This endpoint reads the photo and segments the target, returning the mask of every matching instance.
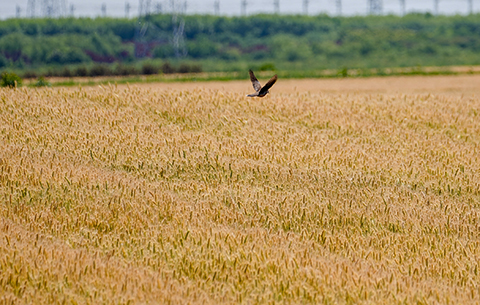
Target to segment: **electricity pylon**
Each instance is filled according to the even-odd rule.
[[[383,1],[381,0],[368,0],[368,10],[369,14],[376,15],[381,15],[383,11]]]

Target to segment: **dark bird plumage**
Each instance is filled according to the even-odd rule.
[[[250,77],[253,87],[254,88],[256,92],[253,94],[246,95],[249,97],[262,97],[269,93],[269,90],[274,84],[277,80],[277,75],[275,75],[262,87],[259,81],[258,80],[255,76],[252,70],[249,70]]]

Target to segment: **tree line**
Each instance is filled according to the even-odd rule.
[[[480,65],[480,15],[460,16],[434,16],[428,13],[396,16],[334,17],[323,15],[314,16],[294,15],[258,15],[243,17],[233,17],[202,15],[183,15],[185,25],[180,40],[184,56],[178,57],[173,41],[176,24],[169,14],[150,15],[140,19],[111,18],[11,19],[0,21],[0,70],[13,69],[27,74],[40,70],[44,74],[86,75],[105,74],[136,74],[212,71],[240,71],[248,67],[291,70],[404,67],[413,66]]]

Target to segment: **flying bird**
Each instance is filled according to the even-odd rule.
[[[277,80],[277,75],[275,75],[262,87],[260,83],[256,77],[255,76],[252,70],[249,70],[250,77],[253,87],[254,88],[256,92],[252,94],[246,95],[249,97],[264,97],[268,92],[269,94],[269,90],[274,84]]]

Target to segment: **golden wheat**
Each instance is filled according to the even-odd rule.
[[[480,159],[479,98],[457,94],[349,93],[282,92],[280,84],[266,99],[249,99],[238,93],[212,89],[180,89],[151,86],[103,86],[91,88],[49,89],[0,89],[0,298],[3,303],[274,303],[426,303],[457,304],[477,303],[480,297]]]

